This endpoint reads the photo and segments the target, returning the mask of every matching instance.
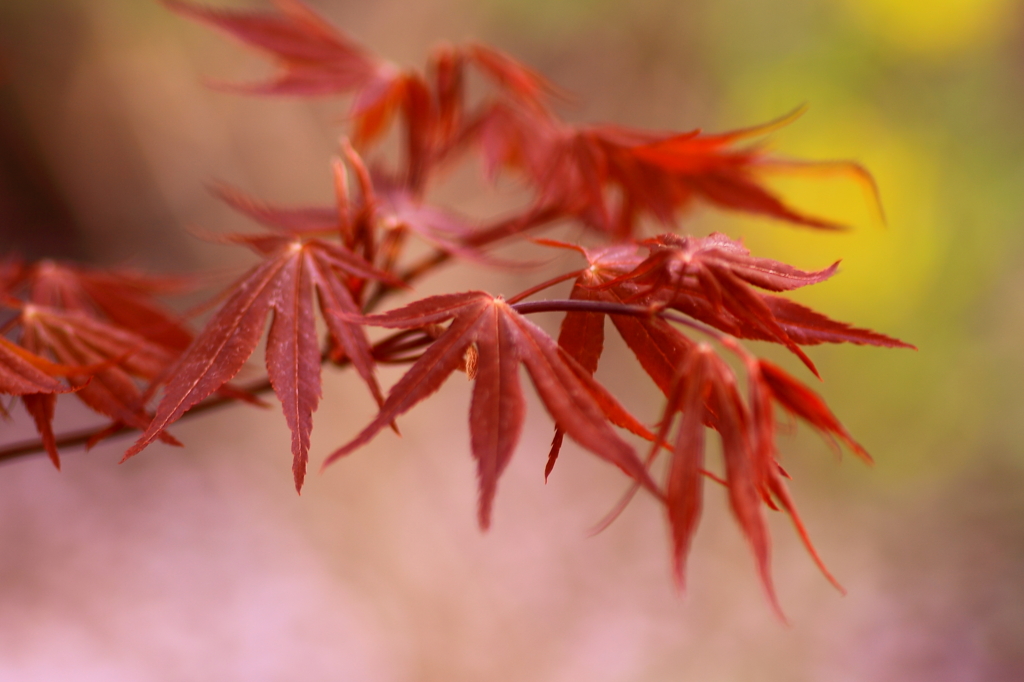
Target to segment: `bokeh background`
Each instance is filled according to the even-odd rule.
[[[872,468],[835,453],[801,428],[781,442],[793,489],[819,550],[850,593],[843,598],[819,575],[783,518],[773,515],[775,575],[789,627],[773,619],[721,491],[711,486],[684,597],[672,589],[664,522],[654,502],[639,498],[609,530],[593,538],[586,533],[622,493],[623,477],[575,448],[567,450],[546,487],[541,474],[551,425],[535,400],[517,457],[502,480],[492,530],[481,536],[475,525],[475,484],[467,433],[468,384],[456,380],[402,421],[403,439],[386,434],[293,493],[287,429],[277,414],[238,407],[188,420],[174,428],[186,450],[153,447],[121,467],[122,442],[67,454],[61,474],[39,456],[0,468],[0,680],[282,680],[622,682],[1024,680],[1024,22],[1024,8],[1012,0],[381,0],[313,0],[309,3],[372,49],[402,64],[418,64],[438,40],[483,39],[535,66],[576,96],[565,117],[663,129],[731,129],[772,119],[806,102],[810,111],[770,140],[781,155],[813,159],[854,159],[870,169],[880,185],[888,223],[881,226],[859,186],[842,178],[781,177],[775,186],[801,208],[850,222],[851,231],[830,235],[705,209],[685,217],[679,228],[742,235],[754,252],[813,269],[843,258],[841,275],[800,295],[827,314],[912,341],[920,352],[844,347],[813,349],[831,407],[878,461]],[[293,204],[330,202],[329,157],[335,153],[345,101],[246,98],[206,89],[203,78],[250,80],[269,74],[267,61],[212,32],[179,19],[149,0],[1,0],[0,5],[0,246],[4,251],[223,277],[246,267],[245,255],[190,238],[185,228],[245,229],[246,223],[209,197],[203,183],[225,180],[269,201]],[[314,462],[353,435],[373,414],[363,387],[347,373],[328,374],[314,433]],[[427,285],[438,290],[485,286],[507,295],[546,275],[452,268]],[[642,374],[619,348],[598,373],[646,419],[657,418],[657,396],[634,390]],[[472,166],[446,184],[438,199],[478,216],[501,208],[503,195],[478,185]],[[0,430],[4,443],[30,435],[23,417]],[[89,423],[68,401],[62,424]]]

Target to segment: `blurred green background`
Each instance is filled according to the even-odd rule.
[[[781,442],[794,493],[821,554],[850,592],[842,598],[819,576],[783,518],[774,518],[776,580],[791,627],[774,622],[720,491],[711,488],[684,598],[672,591],[665,525],[655,504],[640,499],[605,534],[585,536],[622,490],[621,477],[575,450],[566,454],[547,487],[540,478],[551,427],[534,401],[518,456],[501,482],[494,528],[484,537],[475,530],[473,469],[464,419],[469,390],[457,380],[403,421],[401,442],[389,434],[308,483],[301,499],[291,490],[287,431],[279,415],[238,408],[181,423],[185,451],[155,447],[119,468],[120,443],[69,456],[60,475],[41,457],[0,470],[0,680],[563,680],[567,681],[1024,680],[1024,74],[1024,7],[1010,0],[639,0],[316,1],[310,3],[374,51],[404,64],[421,64],[432,43],[473,37],[512,53],[576,95],[567,119],[666,129],[726,130],[760,123],[808,103],[808,113],[770,139],[780,156],[856,160],[875,174],[888,220],[880,225],[860,186],[842,177],[793,176],[770,181],[797,206],[851,224],[849,232],[828,234],[702,209],[683,218],[679,229],[741,235],[754,253],[814,269],[843,258],[840,276],[797,297],[830,315],[912,341],[919,352],[847,347],[813,348],[831,407],[877,460],[874,467],[836,459],[819,439],[801,429]],[[268,63],[230,41],[141,0],[4,0],[0,7],[0,235],[5,250],[173,272],[238,268],[249,261],[189,237],[183,228],[238,229],[246,225],[206,194],[204,183],[218,178],[285,205],[331,200],[328,160],[336,148],[344,102],[249,99],[203,88],[202,78],[253,79],[268,74]],[[316,463],[373,416],[357,381],[341,374],[328,379],[314,437]],[[520,289],[541,276],[452,269],[434,287]],[[498,204],[494,194],[453,182],[441,199],[481,215]],[[615,387],[629,386],[639,374],[623,354],[605,361],[599,376]],[[653,421],[658,401],[644,392],[630,404]],[[5,441],[26,436],[30,427],[20,418],[2,426]],[[67,425],[90,419],[65,406]]]

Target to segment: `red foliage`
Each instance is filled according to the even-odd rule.
[[[57,394],[73,391],[88,407],[111,421],[88,435],[91,442],[128,428],[142,433],[123,458],[128,459],[158,439],[177,443],[165,430],[196,407],[253,397],[229,384],[256,348],[271,316],[265,354],[267,381],[256,390],[274,390],[291,431],[294,486],[301,489],[309,456],[312,416],[321,398],[321,367],[326,361],[354,367],[380,410],[355,438],[326,458],[327,465],[358,448],[434,392],[457,369],[474,380],[469,415],[471,449],[479,475],[479,523],[489,526],[497,484],[519,441],[526,410],[518,369],[523,364],[556,428],[545,474],[551,473],[565,435],[627,475],[666,506],[676,579],[684,584],[685,563],[701,513],[707,428],[721,439],[728,501],[752,549],[771,603],[778,609],[770,577],[770,542],[763,509],[786,510],[823,572],[787,489],[775,446],[776,406],[870,460],[817,394],[779,368],[750,354],[737,338],[780,343],[818,374],[803,347],[827,342],[910,348],[902,341],[831,319],[777,294],[824,281],[836,274],[838,263],[814,272],[753,256],[742,244],[720,234],[699,238],[669,233],[642,239],[642,218],[651,217],[671,228],[695,201],[815,228],[836,228],[835,222],[801,214],[760,184],[761,172],[792,165],[743,142],[792,121],[799,112],[762,126],[720,134],[648,132],[610,125],[569,126],[548,109],[555,90],[543,77],[494,49],[479,44],[435,49],[424,72],[400,69],[366,51],[296,0],[276,0],[277,12],[229,11],[164,0],[171,10],[221,29],[276,59],[280,71],[266,83],[233,88],[262,95],[350,95],[353,140],[364,149],[400,120],[405,152],[394,168],[371,172],[347,142],[332,166],[336,190],[334,206],[291,208],[273,207],[224,184],[213,187],[220,199],[268,229],[259,233],[215,236],[216,241],[248,247],[260,261],[214,298],[222,303],[196,335],[155,299],[181,287],[184,281],[45,262],[27,264],[9,255],[0,262],[0,304],[7,309],[0,345],[0,393],[18,397],[41,433],[37,449],[59,462],[51,423]],[[380,314],[373,311],[390,296],[453,258],[497,265],[491,246],[542,228],[559,219],[577,220],[604,244],[593,249],[538,238],[536,244],[577,250],[587,266],[524,290],[508,300],[478,291],[432,296]],[[475,224],[425,200],[436,170],[476,149],[491,174],[504,170],[521,174],[535,190],[533,203],[520,213],[489,224]],[[658,425],[648,429],[595,379],[603,350],[607,318],[667,402]],[[374,374],[377,362],[411,365],[384,398]],[[474,103],[464,93],[467,66],[489,79],[493,91]],[[557,342],[525,317],[541,311],[564,313]],[[569,299],[523,301],[559,282],[574,279]],[[615,426],[652,442],[647,462],[615,430]],[[663,451],[671,453],[663,484],[656,483],[649,467]],[[719,350],[735,354],[746,371],[747,393]],[[432,253],[413,261],[407,248],[410,235],[423,239]],[[399,330],[372,345],[363,328],[368,325]],[[867,180],[871,178],[855,164],[832,164]],[[317,339],[316,299],[327,335]],[[349,191],[350,172],[359,192]]]
[[[267,375],[282,406],[292,435],[293,467],[296,488],[300,491],[305,473],[312,418],[320,397],[320,351],[316,333],[313,305],[314,288],[318,294],[321,310],[335,347],[342,349],[380,403],[382,398],[374,375],[370,347],[362,328],[347,317],[360,311],[352,290],[346,284],[346,277],[361,281],[383,281],[400,288],[404,284],[344,247],[316,238],[304,239],[296,234],[230,235],[227,240],[247,245],[265,259],[231,286],[231,295],[176,363],[153,420],[146,425],[142,437],[125,453],[125,460],[143,449],[194,405],[211,395],[234,377],[252,353],[262,335],[266,316],[273,311],[266,354]]]
[[[479,524],[487,528],[498,478],[509,461],[519,437],[526,412],[518,375],[519,364],[524,364],[544,404],[560,428],[581,445],[620,468],[651,491],[658,489],[631,447],[617,436],[606,420],[625,426],[636,423],[619,404],[578,366],[547,335],[500,299],[478,291],[427,298],[389,313],[362,318],[365,324],[402,329],[419,329],[451,319],[451,324],[441,333],[390,392],[377,417],[354,440],[327,458],[326,465],[369,441],[379,431],[435,391],[452,372],[462,367],[475,381],[470,414],[472,453],[477,460],[480,483]]]
[[[840,228],[839,223],[801,214],[761,185],[758,174],[794,164],[774,159],[756,147],[738,148],[733,145],[748,137],[762,135],[793,120],[801,111],[758,127],[708,136],[698,130],[682,133],[658,133],[607,125],[574,127],[561,122],[548,113],[498,103],[478,121],[484,156],[492,175],[505,166],[522,172],[536,189],[538,205],[557,209],[561,214],[581,220],[586,225],[621,240],[635,236],[640,218],[649,215],[668,227],[674,226],[679,212],[699,199],[722,208],[763,215],[804,226],[832,229]],[[873,188],[870,178],[857,164],[842,162],[823,165],[857,177]]]

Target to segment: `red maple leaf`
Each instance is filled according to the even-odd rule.
[[[21,328],[21,345],[38,355],[53,358],[61,366],[74,369],[64,372],[80,400],[94,411],[112,419],[113,425],[90,440],[91,445],[123,425],[144,429],[150,418],[145,409],[145,384],[156,381],[191,340],[191,334],[176,317],[155,300],[155,294],[181,290],[187,284],[182,278],[158,278],[124,270],[100,271],[80,266],[45,260],[19,269],[8,283],[11,305],[22,309],[11,325]],[[57,394],[26,395],[22,401],[36,422],[52,458],[57,457],[50,425]],[[177,442],[166,434],[163,439],[171,444]],[[13,297],[21,294],[28,302]]]
[[[784,345],[801,359],[808,368],[817,375],[814,365],[799,346],[828,342],[847,342],[889,347],[914,347],[897,339],[832,320],[823,315],[784,298],[755,291],[753,287],[774,291],[784,291],[824,281],[835,273],[838,263],[820,271],[809,272],[769,259],[752,257],[742,244],[717,233],[705,238],[681,237],[668,233],[642,243],[652,250],[651,255],[632,270],[604,282],[599,288],[617,292],[622,299],[634,303],[673,308],[735,337],[770,341]]]
[[[405,285],[341,246],[316,238],[304,240],[294,235],[229,235],[225,240],[247,245],[265,258],[229,288],[230,295],[178,361],[168,381],[154,417],[136,443],[125,453],[125,460],[142,450],[191,407],[211,395],[236,375],[255,348],[263,332],[267,315],[273,311],[266,351],[266,365],[272,388],[281,402],[292,436],[293,469],[296,488],[300,491],[305,473],[313,415],[319,401],[321,356],[314,318],[314,288],[333,344],[344,351],[379,403],[383,400],[375,378],[369,344],[361,327],[350,319],[360,310],[344,278],[381,281],[400,288]]]
[[[522,428],[526,410],[518,375],[519,364],[524,364],[546,408],[561,429],[582,446],[615,465],[652,492],[660,494],[633,449],[620,438],[608,424],[612,414],[622,416],[627,412],[560,348],[553,339],[500,299],[479,291],[430,297],[391,312],[363,317],[365,324],[402,329],[418,328],[452,319],[451,323],[393,387],[376,418],[349,443],[328,457],[325,466],[369,441],[378,432],[435,391],[453,371],[465,366],[468,351],[475,360],[474,390],[470,412],[471,449],[477,462],[480,487],[479,522],[485,529],[490,523],[491,508],[499,477],[510,460]]]
[[[746,404],[740,395],[733,372],[706,343],[696,344],[663,319],[653,316],[623,315],[600,311],[600,303],[617,305],[638,300],[647,305],[669,291],[674,298],[684,290],[702,292],[709,288],[726,298],[715,278],[731,278],[730,286],[756,285],[776,292],[822,281],[834,272],[835,266],[816,272],[805,272],[774,261],[752,258],[740,244],[718,234],[701,240],[664,235],[646,244],[655,254],[641,262],[634,245],[623,244],[594,251],[547,240],[537,240],[544,244],[577,250],[586,257],[590,266],[579,272],[570,299],[596,303],[594,311],[569,311],[564,319],[558,343],[588,372],[595,372],[604,346],[604,316],[609,313],[619,333],[668,400],[648,461],[652,461],[664,446],[674,452],[665,487],[665,503],[672,533],[676,579],[683,586],[686,558],[701,513],[703,478],[710,476],[704,467],[705,427],[713,428],[721,437],[731,507],[752,548],[771,603],[781,616],[770,577],[770,540],[760,503],[788,512],[803,542],[827,578],[840,588],[812,546],[784,480],[784,473],[776,460],[774,404],[804,420],[828,437],[836,437],[869,462],[867,453],[849,434],[818,395],[777,367],[747,354],[730,337],[717,337],[746,362],[750,390]],[[874,342],[883,345],[906,345],[873,332],[853,329],[799,306],[807,332],[800,340]],[[557,430],[547,465],[549,472],[558,454],[561,437]],[[676,414],[681,414],[673,445],[666,444]],[[622,510],[636,488],[632,489],[609,517],[607,523]],[[830,329],[829,335],[811,336],[818,329]]]
[[[770,574],[770,539],[761,504],[788,512],[805,546],[828,579],[841,589],[813,548],[784,480],[785,475],[776,459],[774,404],[803,420],[828,437],[841,440],[868,462],[867,453],[848,433],[817,394],[775,366],[747,354],[734,339],[705,330],[743,358],[748,370],[749,396],[744,402],[733,371],[707,343],[696,344],[652,310],[647,317],[634,307],[627,315],[619,287],[600,284],[622,285],[622,272],[636,267],[635,249],[624,245],[592,252],[575,247],[586,255],[591,265],[579,273],[571,295],[573,301],[595,303],[593,310],[572,310],[565,315],[559,340],[566,353],[579,360],[581,371],[594,373],[604,346],[603,317],[610,315],[624,340],[668,399],[647,463],[652,462],[663,447],[673,451],[665,485],[665,504],[671,530],[676,580],[684,586],[686,558],[701,514],[703,478],[712,477],[727,486],[732,511],[752,548],[770,602],[781,617]],[[704,466],[706,427],[719,433],[725,465],[725,480],[710,475]],[[798,281],[819,279],[822,273],[806,273],[784,268],[773,268],[788,286]],[[765,262],[751,263],[737,253],[753,279],[766,277]],[[554,463],[562,437],[557,430],[548,462],[548,472]],[[635,490],[635,485],[602,526],[609,522],[625,507]],[[668,438],[678,415],[675,439]]]
[[[752,289],[751,285],[774,291],[784,291],[824,281],[837,271],[838,262],[819,272],[805,272],[773,260],[751,257],[742,244],[716,233],[703,239],[665,234],[643,243],[652,249],[652,254],[633,271],[606,285],[610,286],[627,279],[641,286],[633,298],[676,308],[691,314],[690,300],[695,298],[712,311],[712,315],[694,316],[718,328],[723,328],[718,319],[735,320],[763,338],[783,344],[803,361],[817,375],[812,361],[786,333],[762,298]]]
[[[132,331],[106,323],[76,310],[62,310],[30,304],[23,308],[19,321],[22,331],[22,345],[37,354],[47,354],[63,365],[94,368],[87,374],[69,376],[69,382],[78,388],[77,397],[93,410],[112,419],[116,423],[144,430],[151,420],[145,409],[144,393],[135,379],[151,382],[161,377],[175,359],[176,354]],[[172,437],[164,435],[165,442],[179,444]]]
[[[747,138],[763,135],[795,119],[803,110],[760,126],[713,135],[696,130],[683,133],[660,133],[609,125],[572,126],[526,108],[499,103],[489,109],[479,123],[479,138],[489,173],[493,176],[497,168],[508,167],[522,171],[538,191],[537,204],[554,207],[619,240],[636,234],[640,218],[650,215],[666,226],[673,226],[679,213],[699,199],[722,208],[772,217],[786,222],[819,228],[836,229],[839,224],[796,211],[763,186],[759,174],[776,170],[816,170],[847,173],[877,193],[872,178],[859,165],[848,162],[795,162],[776,159],[759,147],[736,148],[737,143]]]
[[[740,355],[747,369],[749,390],[747,401],[742,398],[732,369],[706,344],[695,345],[680,366],[662,418],[652,457],[657,453],[659,444],[666,441],[676,414],[680,415],[665,492],[666,507],[672,532],[676,578],[683,585],[686,559],[700,515],[706,425],[711,425],[720,436],[731,508],[754,553],[763,585],[775,610],[781,615],[770,574],[770,537],[762,506],[784,509],[792,518],[798,534],[823,573],[838,589],[842,590],[813,547],[784,480],[785,475],[777,461],[773,403],[804,420],[826,436],[840,438],[858,455],[870,462],[867,451],[851,437],[818,395],[773,364],[755,358],[730,341],[725,344]]]
[[[178,293],[191,287],[193,282],[181,277],[156,277],[129,270],[99,270],[66,263],[44,260],[25,269],[14,285],[27,287],[27,297],[34,304],[62,310],[73,311],[107,323],[143,337],[175,354],[188,346],[193,336],[178,317],[167,310],[155,297],[159,295]]]
[[[434,76],[432,84],[417,70],[405,70],[364,50],[361,46],[298,0],[273,0],[278,12],[255,12],[206,8],[178,0],[162,0],[171,10],[215,27],[256,48],[271,54],[281,66],[276,77],[264,82],[227,88],[255,94],[312,96],[344,93],[353,97],[350,114],[354,126],[352,137],[357,146],[372,143],[387,131],[396,114],[401,113],[405,120],[406,178],[407,186],[419,189],[425,180],[429,166],[461,146],[460,142],[466,135],[466,121],[476,121],[478,116],[467,115],[463,84],[465,64],[474,65],[497,87],[503,98],[509,98],[533,112],[544,111],[543,99],[556,91],[544,78],[496,49],[474,43],[458,48],[443,46],[432,55],[428,69]]]

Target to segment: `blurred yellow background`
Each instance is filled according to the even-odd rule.
[[[372,50],[405,65],[422,64],[431,44],[479,38],[529,63],[576,96],[563,113],[571,120],[679,130],[725,130],[761,123],[807,103],[809,112],[769,140],[781,157],[861,162],[878,181],[887,220],[881,225],[861,187],[843,177],[779,176],[769,181],[795,205],[852,225],[845,233],[827,234],[703,208],[681,220],[679,229],[740,235],[755,253],[814,269],[842,259],[840,275],[797,296],[828,315],[914,342],[919,352],[839,346],[810,351],[827,382],[817,387],[878,463],[839,462],[824,443],[801,428],[780,443],[796,498],[822,556],[850,592],[841,598],[816,571],[785,519],[773,514],[776,581],[791,627],[774,621],[721,491],[711,486],[685,597],[672,590],[665,522],[653,501],[639,498],[612,528],[592,539],[586,533],[621,494],[623,478],[578,450],[568,448],[547,486],[541,478],[551,424],[534,400],[520,450],[501,483],[492,530],[484,537],[475,528],[475,482],[467,434],[468,384],[457,379],[402,421],[403,439],[387,433],[293,494],[287,429],[279,414],[239,407],[185,421],[174,429],[186,450],[156,446],[119,468],[120,442],[67,456],[59,474],[41,457],[0,469],[0,680],[266,680],[694,682],[804,680],[941,681],[1024,679],[1024,87],[1024,7],[1009,0],[475,0],[313,0],[309,3]],[[344,100],[253,99],[206,89],[202,79],[252,80],[271,70],[259,56],[146,0],[4,0],[0,7],[0,228],[4,249],[171,272],[240,269],[245,257],[189,237],[184,228],[243,229],[247,224],[207,194],[203,183],[222,179],[276,204],[326,203],[332,198],[328,163],[343,127]],[[348,374],[328,375],[314,433],[314,465],[373,417],[362,385]],[[430,290],[488,287],[508,295],[542,278],[535,273],[489,274],[455,267],[440,274]],[[439,199],[482,216],[497,205],[494,194],[452,181]],[[615,348],[598,375],[619,390],[641,382],[632,360]],[[647,390],[623,397],[643,419],[656,420],[659,401]],[[4,442],[29,434],[21,418],[2,426]],[[270,2],[222,1],[224,6],[267,8]],[[65,406],[64,424],[90,419]]]

